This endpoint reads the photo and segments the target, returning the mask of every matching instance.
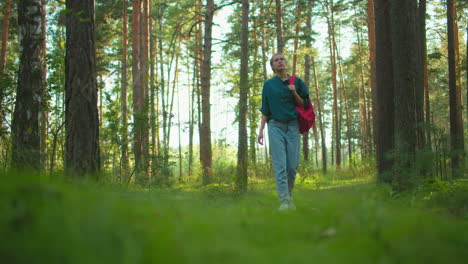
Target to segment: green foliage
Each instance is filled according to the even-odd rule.
[[[438,179],[427,179],[422,189],[425,195],[424,199],[425,199],[429,207],[433,208],[437,210],[442,210],[446,212],[455,216],[459,216],[468,219],[468,180],[466,179],[457,180],[452,182],[445,182]]]
[[[467,259],[468,225],[465,219],[430,213],[424,207],[402,206],[409,199],[403,196],[395,197],[387,186],[369,184],[338,186],[318,190],[310,185],[299,182],[295,192],[296,211],[277,212],[277,199],[272,181],[256,184],[254,189],[240,196],[226,185],[214,184],[202,188],[140,189],[128,189],[124,186],[110,186],[81,181],[71,183],[55,182],[38,175],[2,175],[0,190],[0,236],[0,258],[6,263],[238,263],[308,263],[312,260],[318,263],[462,263]],[[466,181],[449,184],[439,206],[445,206],[450,199],[450,204],[466,203]],[[433,194],[431,200],[437,200]]]
[[[8,62],[5,73],[0,73],[0,101],[2,108],[2,123],[3,123],[5,119],[10,119],[9,116],[13,114],[13,107],[15,99],[14,98],[17,86],[17,74],[14,68],[15,66]],[[8,131],[4,130],[6,129],[2,124],[1,129],[1,135],[4,136]]]

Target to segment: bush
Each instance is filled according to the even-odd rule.
[[[447,182],[441,181],[437,179],[426,180],[424,187],[426,191],[427,195],[425,197],[428,206],[432,208],[438,209],[442,208],[446,211],[453,215],[468,218],[468,181],[463,179],[451,182]]]

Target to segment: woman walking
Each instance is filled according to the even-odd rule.
[[[264,82],[262,94],[262,106],[260,110],[262,114],[261,123],[258,135],[258,143],[263,145],[264,134],[263,133],[265,125],[268,122],[268,129],[269,143],[274,171],[278,196],[280,201],[279,211],[282,211],[290,209],[294,210],[295,206],[293,202],[292,195],[299,161],[300,147],[300,137],[297,118],[296,106],[303,107],[308,105],[309,100],[309,95],[308,90],[305,84],[300,78],[296,78],[294,85],[289,85],[289,78],[286,59],[282,54],[274,54],[270,60],[270,64],[276,76]]]

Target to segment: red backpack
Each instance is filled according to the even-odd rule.
[[[315,116],[314,109],[311,103],[311,100],[308,100],[308,107],[305,109],[301,107],[297,106],[296,105],[296,110],[298,113],[298,118],[299,132],[302,134],[307,133],[312,126],[314,125],[315,121]],[[291,75],[289,80],[289,84],[291,85],[295,85],[295,81],[296,77],[295,75]]]

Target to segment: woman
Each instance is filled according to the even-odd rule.
[[[260,110],[262,114],[261,123],[258,136],[258,143],[262,145],[264,137],[263,132],[266,123],[268,123],[268,133],[277,190],[280,202],[279,210],[282,211],[295,208],[292,197],[297,168],[299,163],[300,145],[300,136],[298,127],[296,106],[303,107],[308,105],[309,96],[307,87],[301,79],[296,78],[295,85],[289,85],[289,76],[287,72],[287,64],[283,54],[274,54],[270,60],[270,64],[276,76],[264,82],[262,94],[262,106]]]

